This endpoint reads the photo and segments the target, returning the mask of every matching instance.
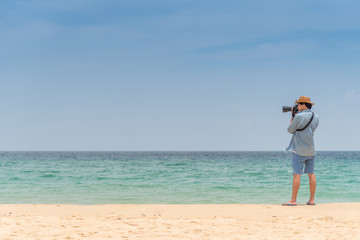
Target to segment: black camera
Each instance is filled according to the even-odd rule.
[[[292,107],[287,106],[283,106],[282,109],[283,113],[288,112],[292,110],[293,110],[293,117],[298,111],[298,104],[296,104]]]

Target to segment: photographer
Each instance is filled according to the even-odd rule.
[[[296,101],[297,104],[291,109],[292,113],[292,118],[288,128],[288,132],[293,135],[289,145],[290,146],[286,149],[293,152],[292,161],[293,175],[292,192],[292,196],[290,201],[281,205],[290,206],[296,206],[297,204],[296,200],[300,184],[301,175],[306,172],[309,176],[310,198],[306,205],[315,205],[314,198],[315,198],[316,182],[315,171],[314,167],[315,163],[315,151],[313,135],[319,123],[319,116],[311,111],[312,106],[315,104],[311,102],[310,97],[302,96]],[[303,170],[305,165],[305,171]]]

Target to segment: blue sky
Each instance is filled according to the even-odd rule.
[[[358,13],[359,1],[255,1],[214,1],[114,0],[2,0],[0,4],[0,75],[1,87],[0,150],[280,150],[287,145],[291,137],[286,131],[291,115],[281,113],[281,105],[292,105],[295,99],[302,95],[310,96],[315,103],[313,110],[320,115],[320,124],[315,137],[317,150],[360,150],[358,140],[360,112],[358,108],[360,101],[360,18]]]

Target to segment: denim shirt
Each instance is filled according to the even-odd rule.
[[[316,113],[311,123],[307,128],[302,131],[296,131],[297,129],[301,129],[307,125],[311,118],[312,114],[311,110],[307,109],[296,114],[292,122],[288,128],[288,132],[293,135],[290,142],[289,146],[286,150],[294,152],[301,156],[315,156],[314,138],[313,137],[315,131],[318,126],[319,122],[319,117]]]

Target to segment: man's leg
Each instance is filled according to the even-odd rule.
[[[301,175],[299,174],[293,174],[292,192],[292,197],[289,203],[294,204],[296,204],[297,195],[299,190],[301,179]]]
[[[305,173],[307,173],[309,177],[309,182],[310,196],[309,200],[307,204],[313,205],[314,204],[315,204],[314,200],[315,196],[316,186],[315,165],[315,158],[313,157],[305,161]]]
[[[295,153],[293,153],[292,163],[293,173],[292,193],[292,195],[291,200],[287,203],[282,205],[296,205],[296,200],[300,185],[301,175],[303,172],[303,167],[304,161],[301,156],[300,156]]]
[[[310,192],[309,204],[313,204],[315,203],[314,198],[315,198],[316,184],[316,178],[315,174],[308,174],[309,178],[309,182]]]

